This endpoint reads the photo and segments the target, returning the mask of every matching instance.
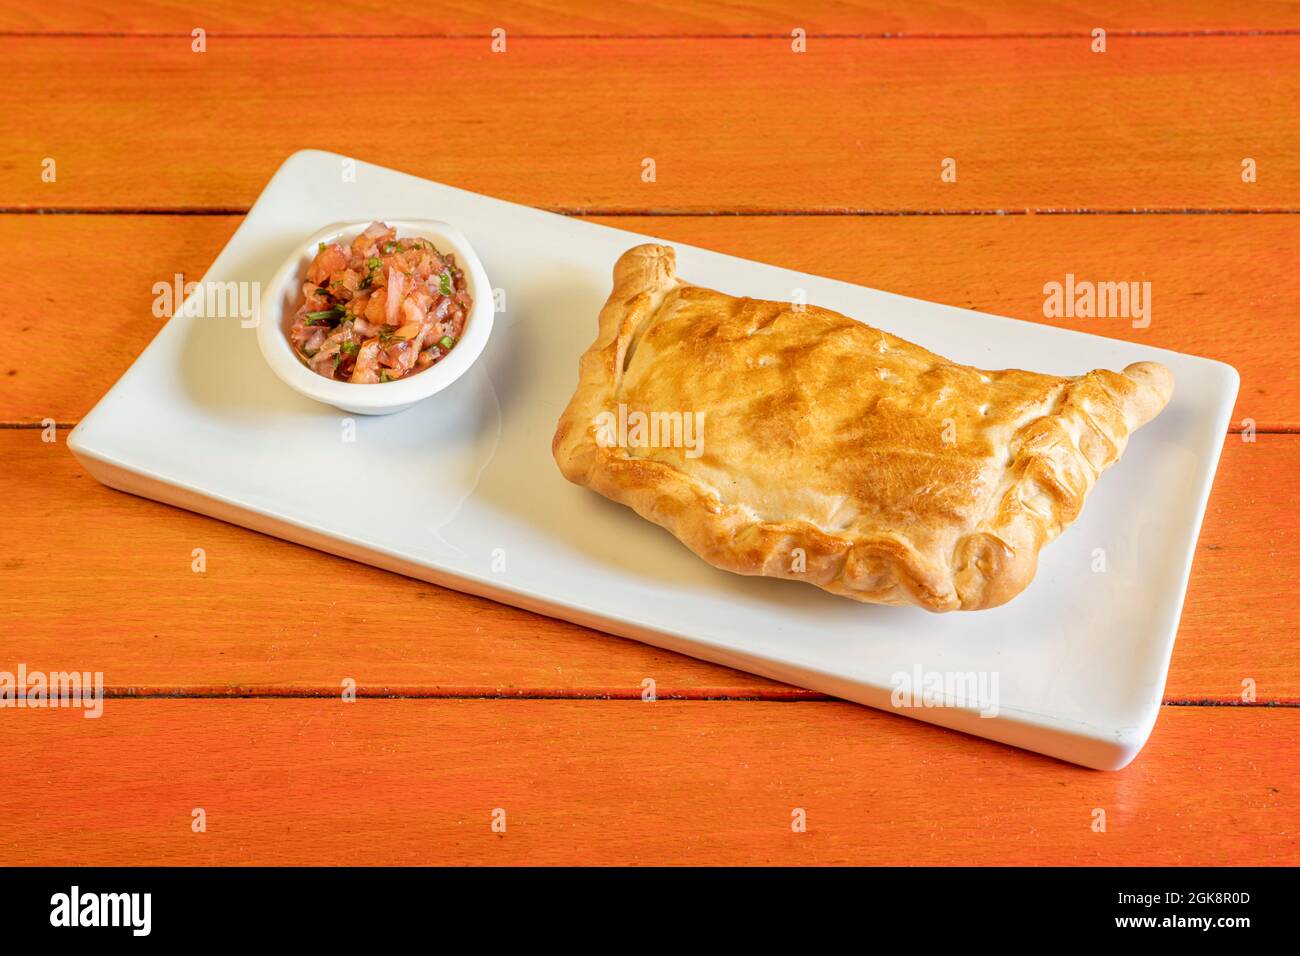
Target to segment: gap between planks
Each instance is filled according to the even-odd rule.
[[[1004,31],[988,33],[936,32],[893,33],[889,32],[827,32],[806,34],[807,39],[908,41],[913,40],[1027,40],[1091,39],[1091,33],[1083,31],[1039,32]],[[549,41],[607,40],[616,41],[716,41],[791,40],[789,33],[666,33],[662,34],[632,33],[510,34],[510,40]],[[205,36],[229,40],[337,40],[360,41],[383,40],[479,40],[491,37],[489,32],[435,33],[278,33],[274,32],[233,33],[210,31]],[[1300,28],[1267,28],[1263,29],[1142,30],[1108,30],[1107,38],[1148,39],[1254,38],[1300,35]],[[53,39],[192,39],[192,34],[187,32],[53,31],[0,31],[0,38]]]
[[[358,699],[404,700],[589,700],[634,701],[643,699],[640,688],[615,689],[583,688],[538,689],[513,691],[507,688],[488,687],[449,689],[413,687],[359,688],[353,694]],[[241,687],[220,686],[176,688],[108,686],[103,688],[103,699],[162,700],[191,699],[249,700],[300,699],[336,700],[341,695],[338,687]],[[657,696],[655,701],[695,701],[793,703],[845,703],[844,699],[792,686],[763,692],[733,693],[724,688],[694,688]],[[1284,697],[1245,701],[1237,697],[1215,696],[1161,700],[1163,707],[1300,708],[1300,697]]]

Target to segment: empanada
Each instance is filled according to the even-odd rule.
[[[600,315],[597,339],[580,360],[579,384],[553,436],[553,453],[564,475],[664,526],[704,560],[729,571],[804,581],[865,603],[914,604],[932,611],[992,608],[1018,595],[1034,577],[1039,549],[1075,520],[1101,471],[1118,460],[1131,432],[1158,415],[1172,394],[1172,374],[1153,361],[1066,378],[1018,370],[985,371],[953,362],[887,333],[823,308],[733,297],[679,280],[671,247],[641,244],[622,255],[614,267],[613,290]]]

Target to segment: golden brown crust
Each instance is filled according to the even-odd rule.
[[[1157,415],[1172,394],[1172,375],[1151,361],[1066,379],[1018,370],[986,371],[953,363],[892,335],[825,309],[732,297],[680,281],[671,247],[642,244],[619,257],[595,342],[581,358],[578,388],[558,424],[552,451],[564,475],[662,525],[712,565],[739,573],[802,580],[858,601],[915,605],[934,611],[996,607],[1022,591],[1034,577],[1039,549],[1075,520],[1100,472],[1120,458],[1131,432]]]

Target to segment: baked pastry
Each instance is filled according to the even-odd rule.
[[[581,359],[578,388],[558,423],[552,450],[563,475],[661,524],[707,562],[735,573],[795,579],[862,602],[916,605],[932,611],[992,608],[1018,595],[1034,577],[1039,550],[1075,520],[1101,471],[1118,460],[1131,433],[1161,412],[1173,390],[1172,374],[1153,361],[1066,378],[1018,370],[987,371],[957,364],[885,332],[822,308],[734,297],[686,283],[676,276],[674,250],[662,245],[640,245],[623,254],[614,267],[613,290],[600,314],[597,338]]]

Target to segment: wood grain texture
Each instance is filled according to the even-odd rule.
[[[287,153],[316,145],[476,191],[563,211],[670,214],[603,219],[613,225],[937,301],[1043,322],[1042,284],[1071,272],[1084,279],[1152,281],[1155,311],[1150,329],[1066,319],[1056,324],[1227,360],[1243,373],[1236,415],[1263,431],[1300,431],[1293,279],[1300,242],[1300,6],[1293,2],[937,0],[933,3],[650,0],[639,4],[457,0],[436,7],[231,0],[196,11],[182,0],[75,0],[46,6],[0,1],[0,210],[243,212]],[[67,712],[0,710],[0,759],[21,773],[0,795],[0,858],[12,863],[672,863],[1300,864],[1294,786],[1300,767],[1300,707],[1299,624],[1294,588],[1300,561],[1300,434],[1229,436],[1201,536],[1167,688],[1169,702],[1235,702],[1250,679],[1261,706],[1166,706],[1147,748],[1125,772],[1103,775],[402,578],[100,487],[37,428],[0,429],[0,470],[13,492],[0,533],[0,668],[100,668],[116,694],[207,695],[224,699],[110,698],[100,721]],[[0,424],[78,420],[156,333],[151,286],[179,271],[198,279],[238,224],[238,216],[0,216],[0,243],[24,268],[0,274],[10,347],[0,361]],[[394,134],[336,107],[321,67],[347,56],[380,57],[410,89],[453,92],[431,120]],[[1016,215],[1078,210],[1244,210],[1252,215]],[[93,301],[68,276],[66,260],[83,248],[95,264]],[[958,159],[958,183],[939,182],[941,158]],[[492,55],[487,33],[505,27],[509,52]],[[358,681],[360,702],[337,700],[343,678]],[[789,52],[795,25],[809,32],[808,53]],[[1108,52],[1089,53],[1089,32],[1108,30]],[[189,51],[193,27],[208,30],[208,53]],[[1241,183],[1242,158],[1259,161],[1259,182]],[[808,811],[808,833],[790,832],[792,808]],[[208,551],[207,574],[189,570],[195,546]],[[644,677],[656,679],[659,702],[639,701]],[[490,831],[494,807],[507,811],[507,833]],[[57,160],[58,181],[41,182],[44,158]],[[191,832],[194,808],[207,811],[207,833]],[[657,182],[641,181],[643,158],[656,159]],[[1091,831],[1094,808],[1107,811],[1107,833]]]
[[[1235,365],[1243,379],[1234,419],[1253,419],[1257,431],[1300,427],[1300,337],[1290,285],[1300,253],[1300,216],[1116,216],[936,217],[603,217],[604,224],[934,301],[1206,356]],[[27,272],[0,276],[0,296],[26,303],[11,329],[13,348],[0,358],[0,422],[78,421],[143,350],[163,322],[152,315],[153,283],[199,279],[238,226],[238,216],[0,216],[0,247],[64,249],[84,243],[101,265],[96,318],[60,350],[42,347],[53,330],[86,306],[82,288],[61,280],[63,260],[56,256],[31,256]],[[1043,318],[1044,283],[1064,280],[1067,273],[1094,281],[1150,281],[1151,324],[1135,329],[1129,319]]]
[[[215,34],[360,35],[416,33],[439,36],[488,33],[500,25],[512,35],[546,36],[585,35],[672,35],[745,36],[761,32],[787,36],[796,25],[813,34],[929,34],[1086,33],[1099,26],[1113,33],[1129,31],[1279,30],[1300,28],[1300,13],[1294,3],[1265,0],[1228,4],[1206,0],[1142,0],[1130,3],[1102,0],[1036,4],[1005,0],[942,0],[936,3],[902,4],[885,0],[842,0],[793,6],[782,0],[749,0],[725,3],[696,0],[655,0],[633,4],[613,4],[587,0],[531,0],[504,5],[486,0],[461,0],[424,9],[372,0],[356,0],[344,6],[315,0],[289,0],[272,4],[235,0],[199,11],[179,0],[143,0],[124,6],[110,0],[73,0],[50,7],[7,0],[0,4],[0,32],[188,33],[198,25]]]
[[[0,523],[0,663],[21,661],[38,670],[94,669],[119,693],[206,694],[334,694],[348,677],[366,694],[640,697],[644,678],[654,678],[659,697],[817,697],[780,684],[366,567],[180,510],[109,490],[86,475],[61,443],[45,444],[36,429],[0,430],[0,452],[13,490],[7,521]],[[1289,597],[1300,566],[1300,517],[1285,504],[1300,499],[1300,435],[1259,435],[1253,444],[1229,435],[1199,544],[1166,693],[1167,700],[1239,700],[1245,679],[1253,680],[1259,702],[1300,701],[1300,662],[1294,652],[1300,609]],[[190,553],[198,546],[205,550],[207,573],[193,573]]]
[[[23,770],[22,785],[0,790],[0,856],[27,864],[795,864],[1294,864],[1300,861],[1300,821],[1294,783],[1300,770],[1300,709],[1166,708],[1144,753],[1122,774],[1093,772],[891,715],[837,703],[508,701],[266,701],[108,700],[100,720],[84,720],[77,711],[14,711],[4,717],[14,731],[0,736],[0,761]],[[806,833],[790,827],[796,807],[806,812]],[[206,832],[191,831],[194,809],[204,810]],[[1095,809],[1105,811],[1105,833],[1092,831]],[[505,812],[505,833],[490,829],[497,808]]]
[[[1300,100],[1300,35],[1113,38],[1105,54],[1093,54],[1086,39],[819,39],[806,54],[793,54],[786,39],[713,40],[631,39],[517,40],[504,54],[491,53],[487,40],[353,39],[411,89],[456,91],[448,104],[437,99],[439,120],[383,136],[349,123],[322,122],[331,102],[320,68],[340,56],[339,40],[212,38],[204,54],[191,52],[189,37],[0,37],[0,138],[7,144],[0,170],[0,196],[13,208],[247,208],[283,157],[305,146],[321,147],[495,196],[549,208],[620,211],[1216,209],[1300,209],[1300,113],[1287,105]],[[1248,156],[1259,164],[1258,182],[1243,184],[1241,163]],[[957,182],[939,179],[944,158],[957,160]],[[42,162],[57,162],[57,181],[42,182]],[[656,161],[655,182],[641,178],[646,157]]]

